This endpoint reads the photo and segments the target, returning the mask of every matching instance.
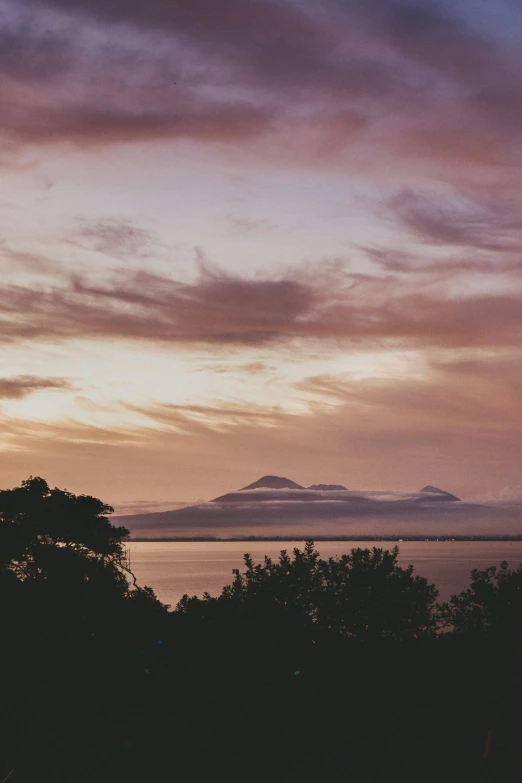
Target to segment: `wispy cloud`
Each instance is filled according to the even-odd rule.
[[[18,400],[42,390],[64,390],[68,391],[73,388],[68,380],[64,378],[50,378],[27,375],[18,375],[20,376],[0,377],[0,399]]]
[[[390,207],[405,227],[415,234],[420,240],[435,245],[462,246],[481,250],[498,251],[515,251],[519,253],[522,237],[522,213],[496,198],[457,193],[435,194],[416,192],[410,189],[404,189],[390,200]]]
[[[359,346],[381,346],[387,342],[410,347],[436,345],[459,346],[485,346],[518,344],[522,327],[522,290],[518,287],[506,292],[469,294],[446,291],[443,276],[438,286],[434,283],[426,290],[413,281],[408,284],[393,276],[377,277],[339,273],[333,286],[328,271],[322,279],[320,266],[315,280],[311,279],[309,267],[302,271],[297,268],[274,278],[245,278],[204,266],[195,282],[184,282],[146,272],[123,272],[109,278],[105,286],[72,276],[64,285],[39,289],[5,285],[0,291],[0,333],[5,340],[100,339],[144,340],[160,343],[254,346],[294,340],[345,340]]]
[[[206,497],[215,497],[266,473],[299,475],[304,484],[316,483],[318,463],[322,478],[357,489],[417,489],[430,483],[464,496],[517,483],[522,450],[520,400],[522,369],[516,347],[501,358],[493,354],[463,354],[459,362],[442,354],[419,374],[385,378],[358,378],[349,373],[312,376],[298,384],[293,393],[301,406],[279,407],[233,400],[185,404],[159,403],[123,404],[119,424],[103,425],[92,412],[89,423],[71,420],[44,423],[2,417],[2,437],[7,451],[0,450],[0,468],[14,482],[23,478],[29,461],[32,473],[66,475],[68,487],[95,492],[108,501],[128,499],[129,480],[159,488],[164,498],[174,486],[177,497],[197,497],[204,486]],[[107,471],[107,465],[118,466],[118,470]],[[159,468],[169,465],[163,474]]]
[[[251,361],[253,362],[239,363],[235,362],[225,363],[218,363],[206,364],[198,369],[199,372],[210,372],[214,374],[243,374],[256,376],[275,372],[275,366],[262,361]]]
[[[111,218],[94,221],[81,221],[71,236],[68,241],[111,257],[122,258],[142,259],[152,252],[156,251],[161,245],[159,239],[150,231],[139,226],[128,220]]]

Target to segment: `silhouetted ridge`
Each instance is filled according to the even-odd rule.
[[[243,491],[263,488],[272,489],[304,489],[304,487],[284,477],[272,476],[268,475],[261,478],[255,482],[247,486],[240,489],[239,491]]]
[[[460,501],[460,499],[454,495],[435,486],[428,485],[419,490],[423,493],[428,493],[440,496],[440,500],[455,501]]]
[[[346,487],[342,485],[330,484],[315,484],[306,488],[310,490],[325,491],[333,491],[340,490],[349,491]]]

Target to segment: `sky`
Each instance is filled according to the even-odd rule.
[[[221,494],[268,474],[288,476],[301,484],[340,483],[352,489],[415,490],[432,483],[466,498],[521,485],[522,437],[522,143],[522,28],[517,0],[400,1],[396,0],[171,0],[0,0],[0,487],[13,486],[33,474],[72,491],[95,495],[119,508],[161,509]]]

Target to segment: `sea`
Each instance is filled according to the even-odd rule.
[[[248,552],[256,562],[262,561],[265,554],[275,559],[283,548],[290,552],[296,547],[302,548],[302,542],[286,541],[234,541],[186,542],[130,542],[128,546],[132,569],[139,585],[152,587],[160,600],[174,608],[184,594],[202,596],[206,591],[215,596],[233,579],[232,570],[243,566],[243,554]],[[415,573],[426,578],[439,589],[439,600],[446,600],[469,586],[471,569],[483,569],[507,559],[511,567],[517,567],[522,561],[522,541],[418,541],[399,542],[399,564],[403,566],[413,564]],[[356,547],[379,547],[390,550],[396,542],[330,541],[317,543],[316,547],[323,558],[339,556]]]

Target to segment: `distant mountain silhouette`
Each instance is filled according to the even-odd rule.
[[[133,536],[151,537],[156,536],[196,538],[206,536],[221,538],[257,536],[298,537],[368,535],[382,537],[420,535],[431,537],[471,535],[522,535],[522,503],[518,506],[503,504],[479,505],[459,500],[456,496],[432,485],[425,486],[422,491],[408,492],[375,490],[319,489],[305,488],[284,477],[266,476],[248,487],[196,505],[170,511],[119,517],[117,522],[131,529]]]
[[[425,493],[429,493],[435,495],[437,495],[440,500],[453,501],[460,501],[460,499],[454,495],[435,486],[427,485],[420,490],[420,492]]]
[[[306,502],[317,503],[323,503],[327,501],[340,500],[340,495],[344,496],[341,501],[348,502],[365,502],[365,499],[351,493],[346,490],[331,490],[321,491],[313,489],[301,488],[295,489],[286,487],[279,489],[262,487],[258,489],[241,490],[225,494],[210,501],[212,503],[234,503],[243,507],[247,504],[257,503],[268,504],[297,502],[301,505]]]
[[[314,484],[306,488],[309,490],[326,491],[330,491],[341,490],[348,491],[346,487],[342,485],[332,484]]]
[[[304,487],[292,481],[285,477],[281,477],[268,475],[261,478],[255,482],[247,486],[240,489],[239,491],[245,491],[264,488],[269,489],[304,489]]]

